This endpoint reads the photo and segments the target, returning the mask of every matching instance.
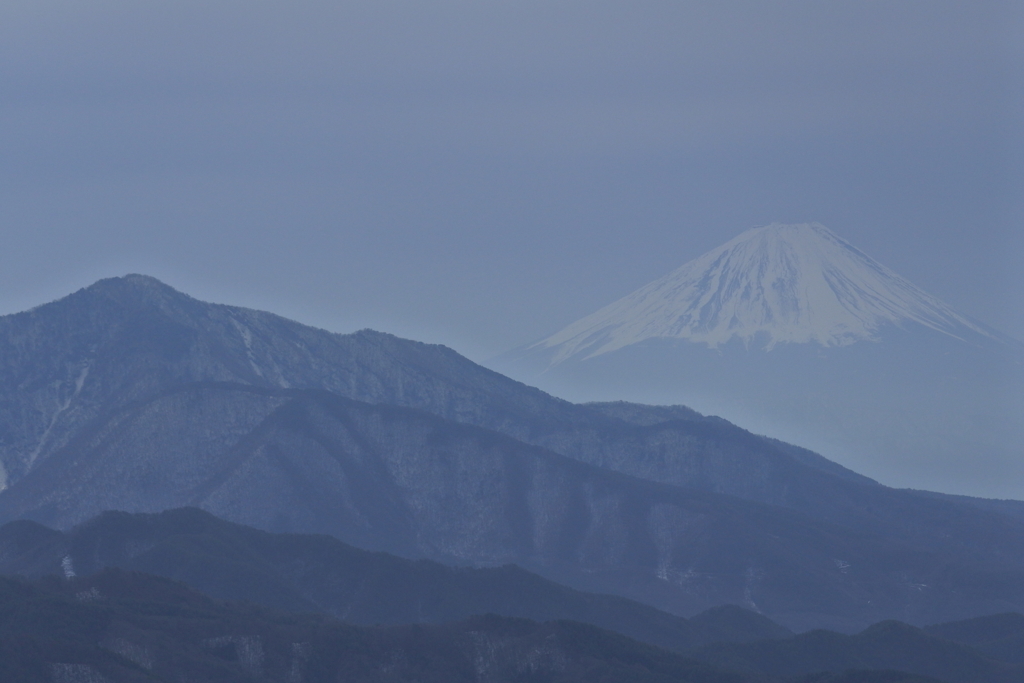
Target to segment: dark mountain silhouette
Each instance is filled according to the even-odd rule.
[[[492,568],[449,567],[425,560],[411,561],[385,553],[360,550],[328,536],[270,533],[226,522],[198,509],[186,508],[151,515],[108,512],[66,533],[55,532],[33,522],[17,521],[0,528],[0,574],[18,574],[35,578],[72,572],[80,576],[92,575],[109,567],[140,571],[181,581],[217,599],[243,600],[282,610],[322,612],[350,623],[367,625],[452,622],[487,613],[545,621],[565,619],[597,625],[655,645],[681,651],[712,642],[790,637],[790,631],[755,613],[736,606],[721,606],[687,620],[620,597],[578,592],[511,565]]]
[[[898,671],[882,670],[867,671],[863,670],[852,670],[843,673],[825,672],[801,676],[791,680],[795,683],[933,683],[936,679]]]
[[[936,636],[931,633],[958,630],[950,625],[935,626],[926,631],[897,621],[886,621],[874,625],[853,636],[818,630],[805,633],[786,640],[736,644],[713,644],[699,648],[693,655],[703,661],[749,673],[759,673],[775,676],[794,676],[824,670],[838,673],[850,669],[892,669],[931,677],[951,683],[1013,683],[1024,679],[1024,665],[986,655],[978,648]],[[960,626],[960,636],[965,631],[972,628]]]
[[[353,626],[320,615],[287,613],[245,603],[214,600],[179,582],[138,572],[109,568],[85,577],[0,578],[0,679],[23,683],[50,682],[129,683],[173,680],[299,682],[350,680],[369,681],[574,682],[799,683],[1000,683],[1019,680],[1021,666],[983,656],[974,648],[936,637],[899,622],[882,622],[853,637],[819,630],[786,639],[705,646],[684,656],[588,625],[560,619],[543,623],[488,614],[441,625]],[[962,633],[1006,631],[1006,618],[978,629],[964,623],[935,626]],[[721,620],[721,611],[708,619]]]
[[[743,683],[750,679],[587,625],[563,620],[544,623],[487,615],[445,625],[417,625],[369,628],[343,624],[321,616],[273,612],[247,604],[217,602],[179,583],[139,573],[109,569],[90,577],[29,582],[0,577],[0,680],[22,683],[135,683],[169,681],[324,683],[339,681],[451,683],[513,683],[518,681],[657,683],[680,680],[695,683]]]
[[[987,656],[1002,661],[1024,664],[1024,616],[1018,612],[985,616],[961,621],[930,626],[923,629],[929,634],[944,639],[971,646]]]

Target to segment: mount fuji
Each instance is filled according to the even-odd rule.
[[[653,338],[679,338],[716,347],[737,337],[747,343],[762,340],[769,349],[780,343],[816,343],[822,346],[843,346],[864,340],[875,341],[885,326],[915,323],[950,336],[975,342],[999,339],[998,334],[965,317],[864,254],[824,226],[815,223],[795,225],[774,224],[748,230],[732,240],[531,347],[553,349],[552,364],[574,357],[590,358]]]
[[[773,224],[745,231],[730,241],[548,337],[495,360],[500,370],[577,401],[624,398],[649,403],[682,403],[706,413],[720,415],[761,432],[810,447],[887,483],[973,494],[1024,498],[1024,345],[959,312],[876,261],[821,224]]]

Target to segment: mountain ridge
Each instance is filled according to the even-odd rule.
[[[447,347],[419,343],[368,330],[344,335],[309,328],[272,314],[200,302],[144,275],[102,281],[54,303],[35,309],[31,317],[0,317],[0,419],[0,461],[11,482],[64,446],[69,436],[99,417],[137,400],[146,400],[167,388],[197,382],[235,382],[256,387],[324,389],[356,400],[420,408],[447,419],[487,428],[560,453],[612,468],[635,461],[640,444],[616,440],[629,423],[584,406],[572,404],[471,362]],[[693,430],[747,444],[745,458],[759,460],[758,470],[790,469],[790,457],[739,428],[720,420],[714,424],[680,424],[673,451],[698,459],[712,444]],[[716,490],[748,496],[727,471],[713,474]],[[35,353],[17,338],[16,328],[32,340],[63,339],[62,344],[38,343]],[[244,322],[251,331],[247,338],[237,327]],[[779,503],[778,498],[754,495],[755,499]],[[626,473],[645,477],[643,470],[633,468]]]
[[[65,527],[112,507],[141,512],[195,504],[235,521],[273,530],[328,533],[356,545],[456,563],[498,564],[511,561],[578,588],[623,594],[688,614],[724,601],[756,606],[789,625],[855,628],[891,615],[927,621],[1019,609],[1024,546],[1020,520],[954,500],[935,500],[886,487],[724,421],[677,409],[629,408],[646,414],[637,424],[598,407],[572,404],[481,367],[448,349],[372,332],[337,335],[255,311],[199,302],[153,280],[131,278],[108,280],[24,315],[0,318],[0,456],[12,474],[0,498],[2,519],[31,518]],[[993,591],[974,590],[998,575]],[[931,586],[920,595],[910,584]]]

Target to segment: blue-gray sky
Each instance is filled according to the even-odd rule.
[[[747,229],[774,221],[821,221],[886,265],[965,312],[1018,338],[1024,338],[1024,245],[1021,149],[1022,11],[1016,2],[565,2],[114,0],[4,0],[0,16],[0,313],[14,312],[58,297],[101,277],[143,271],[202,299],[266,309],[338,332],[370,327],[453,346],[478,361],[550,333]]]

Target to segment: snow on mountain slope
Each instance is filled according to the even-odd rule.
[[[772,347],[781,342],[843,346],[862,340],[875,340],[883,326],[917,323],[954,337],[992,337],[991,333],[881,265],[820,224],[783,225],[778,223],[746,231],[732,240],[536,344],[532,350],[552,350],[551,363],[556,364],[571,357],[590,358],[652,338],[682,338],[715,347],[735,338]]]

